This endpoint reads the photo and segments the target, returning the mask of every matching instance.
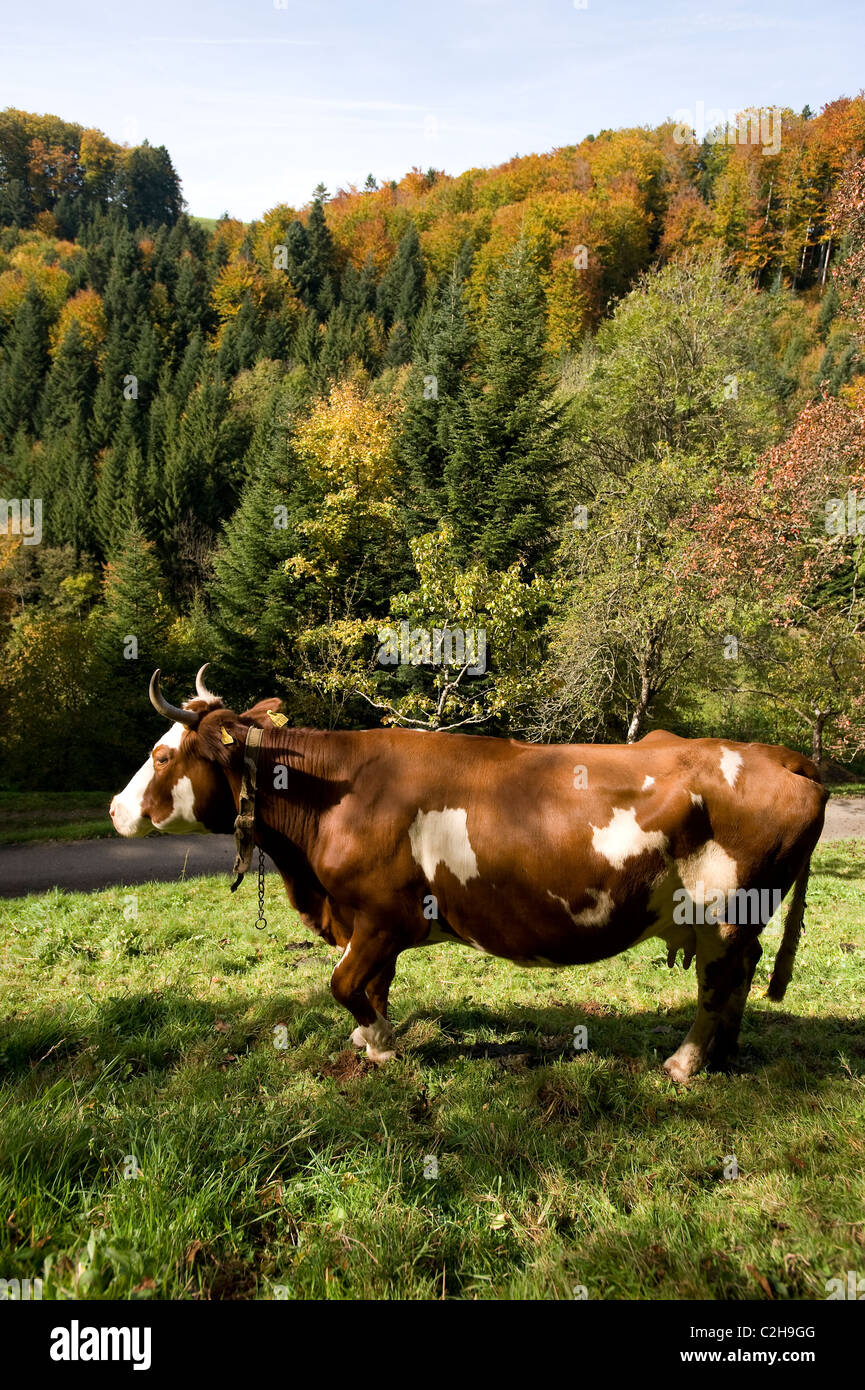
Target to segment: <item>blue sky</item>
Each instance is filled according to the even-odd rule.
[[[451,173],[574,142],[605,127],[657,123],[679,109],[695,110],[698,102],[727,111],[755,103],[819,107],[828,100],[856,93],[865,82],[865,5],[862,0],[729,0],[711,6],[703,0],[587,0],[587,9],[570,0],[401,0],[208,0],[150,0],[142,5],[43,1],[0,22],[1,104],[54,114],[103,129],[114,140],[166,144],[178,169],[191,213],[213,217],[225,210],[249,220],[279,201],[301,206],[321,179],[333,190],[374,173],[380,181],[401,175],[413,165],[442,167]]]

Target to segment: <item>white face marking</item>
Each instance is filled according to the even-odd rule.
[[[111,812],[116,829],[123,837],[140,837],[152,833],[155,828],[151,821],[141,816],[141,806],[145,792],[154,774],[152,758],[148,758],[124,789],[111,802]],[[175,722],[164,736],[157,740],[152,751],[161,746],[178,749],[186,729],[183,724]]]
[[[655,784],[655,778],[647,774],[642,785],[641,790],[646,790]]]
[[[162,832],[178,834],[191,833],[209,833],[204,825],[196,819],[194,809],[194,792],[190,778],[185,776],[178,779],[172,790],[173,811],[165,821],[153,822],[154,828]]]
[[[471,879],[479,876],[476,857],[469,840],[466,810],[446,808],[442,811],[418,812],[408,831],[414,859],[421,867],[429,883],[433,881],[439,864],[443,863],[463,886]]]
[[[637,823],[635,808],[614,808],[611,822],[603,828],[592,825],[593,835],[593,848],[615,868],[621,868],[628,858],[636,856],[648,850],[665,850],[667,843],[666,836],[660,831],[645,832]]]
[[[735,785],[736,780],[743,763],[742,754],[722,746],[720,764],[721,773],[732,789]]]
[[[583,909],[579,913],[574,913],[566,899],[547,890],[549,896],[562,905],[574,924],[578,926],[600,926],[608,924],[614,905],[611,895],[605,890],[598,891],[590,888],[586,893],[594,899],[594,904]]]

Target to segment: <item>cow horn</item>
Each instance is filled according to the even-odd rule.
[[[209,667],[210,663],[205,663],[199,670],[195,679],[195,686],[198,696],[203,699],[215,700],[217,697],[205,686],[203,678],[206,671]]]
[[[149,697],[155,709],[166,718],[174,722],[178,722],[191,729],[196,728],[200,718],[200,712],[189,710],[171,705],[162,695],[159,682],[160,670],[156,669],[151,678],[149,689]]]

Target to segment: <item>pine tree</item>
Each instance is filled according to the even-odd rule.
[[[49,366],[47,315],[43,298],[32,282],[15,316],[13,332],[5,353],[0,384],[0,433],[8,443],[20,427],[34,431],[43,381]]]
[[[400,434],[400,456],[408,484],[407,514],[409,530],[414,534],[435,528],[447,513],[448,505],[445,484],[445,464],[453,445],[453,435],[464,382],[468,383],[470,366],[475,350],[475,339],[467,320],[463,279],[456,265],[443,287],[437,304],[428,308],[418,324],[415,359],[406,390],[406,407],[403,413]]]
[[[152,147],[146,141],[129,151],[122,176],[122,198],[130,227],[170,225],[176,222],[182,211],[183,202],[179,179],[164,146]]]
[[[78,555],[91,551],[95,538],[94,513],[95,480],[91,447],[87,431],[80,411],[76,410],[70,423],[64,428],[53,433],[45,445],[38,467],[35,482],[43,499],[45,539],[52,545],[72,545]]]
[[[144,739],[153,723],[147,697],[147,686],[153,670],[159,666],[170,680],[172,668],[171,613],[166,601],[166,585],[154,544],[147,539],[137,518],[132,517],[106,567],[102,601],[95,615],[95,645],[101,667],[100,680],[102,699],[112,713],[101,733],[107,756],[113,748],[128,746],[130,738]]]
[[[476,555],[495,568],[505,568],[519,557],[531,568],[540,564],[547,550],[554,511],[550,486],[561,463],[562,408],[555,402],[553,381],[547,370],[544,356],[545,304],[539,275],[525,242],[519,242],[504,259],[479,332],[480,390],[463,390],[460,407],[454,416],[453,445],[444,469],[449,515],[464,556]]]
[[[84,419],[88,419],[93,407],[93,400],[97,382],[97,374],[93,354],[85,343],[78,322],[73,320],[58,350],[45,382],[39,412],[43,437],[58,429],[68,426],[77,410]]]
[[[215,580],[212,589],[214,637],[220,653],[220,664],[245,696],[254,696],[272,677],[288,649],[290,631],[302,622],[307,607],[303,599],[310,582],[285,572],[285,564],[297,551],[296,523],[303,510],[303,500],[298,494],[298,479],[302,474],[283,427],[273,415],[256,446],[260,457],[251,461],[252,473],[214,559]]]
[[[378,287],[377,298],[377,312],[388,330],[399,320],[410,330],[423,302],[425,274],[422,252],[416,226],[412,222],[401,238],[396,254],[387,269]]]

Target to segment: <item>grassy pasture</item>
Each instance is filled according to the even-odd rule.
[[[565,972],[523,970],[448,944],[402,957],[392,998],[401,1056],[378,1070],[348,1047],[349,1020],[327,991],[335,954],[303,929],[271,878],[266,935],[253,931],[254,895],[248,885],[234,898],[219,879],[84,894],[53,893],[1,903],[0,1153],[0,1277],[43,1277],[45,1298],[570,1298],[581,1284],[592,1299],[823,1299],[826,1279],[865,1269],[865,979],[865,842],[825,845],[818,854],[796,974],[783,1006],[761,999],[781,928],[769,926],[736,1072],[702,1077],[681,1091],[658,1068],[690,1025],[695,989],[694,972],[668,971],[660,943],[648,943],[613,961]],[[579,1024],[588,1028],[588,1051],[571,1046]],[[734,1154],[740,1176],[723,1176]]]
[[[85,840],[108,837],[115,834],[107,809],[112,794],[102,791],[50,792],[0,791],[0,845],[49,840]]]

